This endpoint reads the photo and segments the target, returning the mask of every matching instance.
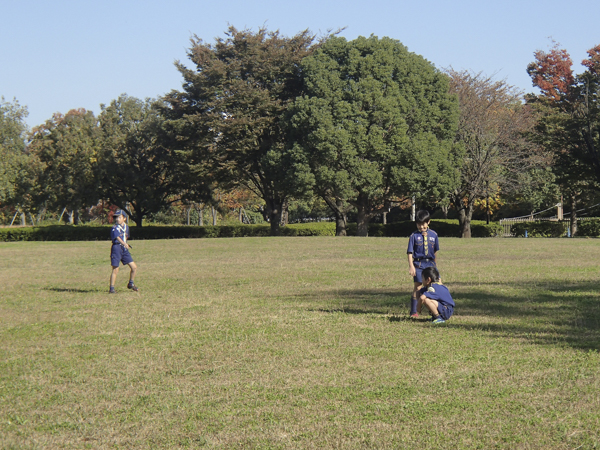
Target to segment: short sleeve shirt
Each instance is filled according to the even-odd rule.
[[[436,251],[439,251],[439,241],[437,233],[429,228],[424,236],[418,231],[415,232],[410,236],[408,246],[407,253],[413,253],[413,260],[430,259],[434,259]]]
[[[120,242],[116,239],[119,237],[124,241],[122,242],[127,242],[127,238],[129,237],[129,229],[128,225],[125,223],[122,225],[117,225],[119,224],[114,225],[111,231],[111,239],[113,244],[120,244]]]
[[[432,285],[428,288],[423,287],[420,291],[421,295],[424,295],[430,299],[438,301],[440,304],[454,308],[455,304],[451,296],[447,287],[439,283],[432,283]]]

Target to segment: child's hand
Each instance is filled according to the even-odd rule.
[[[414,266],[410,266],[409,268],[409,272],[410,276],[415,277],[416,275],[416,270]]]

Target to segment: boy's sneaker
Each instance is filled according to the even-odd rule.
[[[419,314],[417,313],[412,313],[414,314],[410,314],[410,318],[412,319],[416,319],[419,318]]]
[[[438,317],[432,320],[433,325],[434,324],[441,324],[446,322],[445,320],[440,317]]]
[[[139,289],[134,283],[130,282],[129,284],[128,282],[127,288],[133,290],[134,292],[138,292],[139,290]]]
[[[109,294],[116,294],[116,292],[114,287],[110,287],[109,290]]]

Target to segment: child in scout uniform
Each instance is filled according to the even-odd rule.
[[[125,214],[122,210],[118,209],[113,216],[116,222],[111,231],[111,238],[112,242],[111,253],[111,260],[112,272],[110,278],[110,285],[109,294],[116,294],[115,287],[116,278],[119,270],[119,265],[121,262],[125,265],[129,265],[130,269],[130,276],[127,288],[137,292],[139,289],[134,283],[137,267],[129,251],[130,247],[127,242],[129,235],[129,228],[125,221]]]
[[[409,273],[413,278],[414,283],[413,292],[411,297],[410,318],[418,318],[417,306],[419,291],[422,286],[422,271],[429,267],[436,267],[436,254],[439,249],[439,243],[437,233],[429,228],[430,216],[429,212],[425,210],[419,210],[415,216],[416,221],[417,231],[410,236],[407,251],[408,257]]]
[[[420,315],[423,304],[428,308],[432,315],[432,322],[435,324],[443,323],[450,319],[454,311],[455,303],[452,298],[447,287],[441,284],[439,273],[435,267],[429,267],[422,271],[423,286],[420,291],[418,302],[417,310]]]

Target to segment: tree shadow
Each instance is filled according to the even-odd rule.
[[[600,284],[596,282],[560,283],[555,280],[537,281],[533,284],[525,282],[511,283],[487,283],[477,286],[466,283],[453,283],[449,288],[456,287],[456,292],[453,296],[457,304],[454,320],[449,321],[447,326],[486,332],[497,338],[520,339],[542,345],[563,345],[585,350],[600,350]],[[412,321],[416,323],[427,322],[429,318],[409,319],[408,314],[409,300],[406,292],[377,289],[340,290],[305,292],[293,296],[294,300],[317,303],[308,310],[326,313],[364,314],[385,315],[390,322]],[[502,286],[512,289],[510,294],[502,293]]]

